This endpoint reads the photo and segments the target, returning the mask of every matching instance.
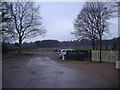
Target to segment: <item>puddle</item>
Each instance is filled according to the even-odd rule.
[[[19,69],[21,67],[19,66],[9,66],[11,67],[7,67],[7,69]]]
[[[47,57],[38,57],[34,58],[30,59],[30,60],[27,64],[27,66],[36,65],[47,65],[56,64],[56,62]]]

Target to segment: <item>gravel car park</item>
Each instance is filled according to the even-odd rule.
[[[19,55],[14,56],[9,58],[4,58],[2,64],[2,87],[5,88],[117,88],[118,86],[118,70],[115,69],[115,65],[111,63],[98,63],[86,61],[78,61],[74,60],[68,61],[61,61],[56,54],[56,52],[28,52],[27,54]]]

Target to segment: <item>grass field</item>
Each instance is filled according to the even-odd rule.
[[[22,52],[49,52],[55,50],[52,48],[36,48],[38,49],[33,49],[29,50],[31,49],[27,50],[22,50]]]
[[[32,49],[22,50],[22,52],[47,52],[54,51],[54,48],[35,48],[37,49]],[[90,47],[59,47],[57,48],[62,48],[71,49],[69,48],[73,49],[86,50],[92,50],[92,48]],[[17,54],[18,51],[16,50],[12,51],[8,51],[6,54],[2,54],[2,56],[3,58],[9,56]],[[102,49],[105,50],[105,49],[106,48]],[[109,47],[109,49],[110,49],[110,48]]]
[[[35,52],[45,52],[54,51],[54,48],[37,48],[39,49],[34,49],[28,51]],[[62,48],[69,49],[73,49],[86,50],[91,50],[91,47],[58,47],[58,49]]]
[[[37,49],[29,49],[20,51],[23,53],[26,52],[48,52],[53,51],[53,48],[39,48]],[[14,51],[9,51],[6,53],[2,54],[3,59],[5,57],[7,57],[17,54],[19,52],[16,50],[12,50]]]
[[[17,50],[13,50],[15,51],[8,51],[8,52],[3,54],[2,52],[2,55],[3,58],[6,57],[17,54]]]
[[[93,48],[89,47],[70,47],[73,49],[85,50],[91,50]]]

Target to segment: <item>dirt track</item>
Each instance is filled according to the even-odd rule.
[[[16,56],[9,58],[3,59],[3,88],[117,88],[118,86],[118,70],[115,69],[115,64],[111,63],[102,63],[86,61],[77,61],[73,60],[67,61],[63,61],[59,59],[55,52],[40,52],[38,53],[32,53],[21,55]]]

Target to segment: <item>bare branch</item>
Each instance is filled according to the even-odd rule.
[[[32,2],[23,2],[20,1],[16,2],[11,2],[9,3],[10,7],[9,10],[9,14],[11,18],[11,26],[12,28],[7,29],[7,32],[9,32],[9,34],[13,34],[14,35],[14,39],[15,37],[19,42],[20,46],[22,44],[23,40],[28,38],[32,38],[36,36],[45,34],[45,29],[43,29],[41,19],[39,12],[40,5],[36,6],[38,5],[34,5],[36,4]],[[8,24],[7,22],[6,24]]]
[[[78,15],[77,19],[75,20],[74,25],[75,31],[71,34],[75,34],[74,35],[79,38],[90,39],[92,42],[94,44],[96,40],[100,40],[105,32],[109,31],[108,30],[107,27],[108,29],[108,21],[106,21],[112,17],[112,11],[105,5],[108,3],[98,2],[86,2],[86,3],[83,7],[83,8]],[[94,46],[93,47],[94,49]]]

